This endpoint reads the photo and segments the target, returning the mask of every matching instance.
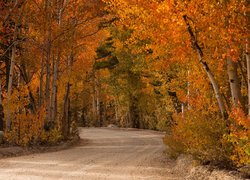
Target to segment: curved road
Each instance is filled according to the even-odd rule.
[[[102,180],[106,179],[111,180],[129,180],[138,179],[153,180],[184,179],[174,173],[172,169],[175,164],[163,154],[165,148],[162,142],[163,134],[157,132],[145,130],[126,130],[102,128],[80,128],[80,137],[83,139],[87,139],[87,143],[83,140],[81,141],[85,142],[66,150],[49,153],[36,154],[25,156],[3,159],[0,160],[0,179],[12,180],[41,180],[39,179],[48,180],[52,179],[54,180],[65,179],[69,180],[73,179],[86,180]]]

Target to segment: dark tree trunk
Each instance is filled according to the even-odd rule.
[[[2,98],[2,85],[0,80],[0,131],[3,131],[4,127],[4,115],[3,111]]]
[[[70,101],[69,97],[70,91],[70,83],[67,83],[66,87],[66,91],[64,101],[64,110],[62,124],[62,132],[64,139],[67,139],[69,135],[70,131]]]
[[[174,92],[168,91],[168,93],[172,100],[175,110],[177,113],[181,113],[182,111],[182,104],[179,100],[177,96],[176,92]]]
[[[82,108],[81,120],[80,124],[81,126],[86,127],[86,108]]]
[[[138,101],[136,97],[132,96],[131,95],[130,102],[129,111],[130,115],[131,127],[134,128],[140,128],[140,124],[139,115],[138,106],[137,108],[138,104]]]

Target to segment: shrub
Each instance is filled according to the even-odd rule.
[[[43,144],[53,144],[61,140],[61,135],[60,131],[55,128],[50,130],[51,131],[45,131],[43,127],[45,116],[44,108],[41,108],[35,115],[33,114],[27,114],[24,112],[22,113],[20,112],[12,115],[12,127],[10,131],[6,131],[4,134],[4,138],[7,143],[17,145],[25,146],[42,143]]]
[[[39,136],[42,130],[44,117],[43,116],[43,111],[41,108],[41,111],[37,113],[37,115],[30,114],[23,111],[16,112],[11,115],[12,122],[11,126],[11,130],[5,132],[5,141],[6,141],[11,144],[22,145],[27,145],[35,143],[39,138]]]
[[[42,144],[46,144],[53,145],[57,143],[61,140],[63,139],[63,138],[59,129],[55,128],[53,129],[52,129],[49,131],[44,131],[44,129],[41,133],[40,137],[40,141]]]
[[[8,110],[10,112],[11,124],[11,131],[4,131],[4,141],[9,144],[25,146],[42,143],[51,144],[57,142],[61,140],[61,134],[59,129],[55,128],[48,131],[44,130],[45,117],[46,113],[45,111],[45,107],[42,107],[37,110],[35,114],[32,113],[30,109],[29,98],[29,93],[27,87],[24,87],[19,90],[14,90],[8,103],[6,99],[4,101],[4,110],[6,115]]]
[[[230,117],[231,121],[230,128],[230,134],[224,136],[227,141],[230,142],[233,147],[233,149],[232,153],[230,157],[236,166],[239,166],[250,165],[250,121],[248,117],[246,116],[241,108],[236,108],[231,112]]]
[[[156,119],[158,120],[157,122],[156,129],[162,131],[169,132],[172,124],[173,124],[173,122],[172,113],[170,112],[166,112],[166,114],[161,114],[163,115]]]
[[[203,162],[210,162],[216,164],[223,162],[228,161],[231,150],[230,145],[223,139],[223,135],[227,133],[227,127],[225,121],[212,114],[206,115],[208,114],[202,114],[202,112],[198,112],[191,110],[187,113],[183,119],[180,115],[175,115],[174,118],[176,124],[172,126],[170,135],[166,135],[164,139],[165,144],[168,146],[170,154],[175,157],[179,154],[188,153],[192,155],[197,159]]]
[[[173,134],[168,135],[168,133],[163,140],[164,140],[164,142],[167,146],[167,151],[166,151],[168,155],[172,158],[177,159],[177,158],[179,155],[187,153],[186,150],[185,146],[184,144],[178,136]]]

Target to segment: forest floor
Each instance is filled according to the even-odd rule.
[[[163,180],[202,179],[221,179],[230,180],[241,179],[231,173],[218,170],[209,170],[204,167],[193,167],[192,160],[185,157],[181,157],[176,160],[169,159],[164,152],[166,148],[162,141],[163,133],[156,132],[148,130],[122,129],[114,128],[80,128],[79,131],[81,139],[79,143],[71,148],[55,152],[49,152],[37,154],[32,154],[18,157],[6,158],[0,160],[0,179],[17,180],[38,180],[42,179],[47,180],[54,179],[105,180],[135,180],[139,179],[146,180]]]

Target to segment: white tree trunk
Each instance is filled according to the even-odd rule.
[[[51,104],[51,120],[54,121],[56,120],[57,112],[57,86],[58,74],[60,59],[60,41],[60,37],[59,39],[59,43],[57,45],[57,56],[55,61],[54,59],[53,68],[52,83],[52,87]],[[63,10],[64,0],[57,0],[57,7],[58,9],[57,16],[59,30],[61,28],[61,24],[62,20]]]
[[[191,109],[190,106],[190,82],[189,81],[190,71],[188,68],[188,75],[187,79],[188,77],[187,88],[187,109],[190,110]]]
[[[14,73],[15,62],[16,50],[16,44],[15,40],[16,42],[17,32],[17,25],[15,24],[13,44],[11,50],[12,50],[11,59],[10,69],[8,79],[9,79],[8,81],[7,98],[7,103],[9,107],[10,104],[10,100],[12,92],[13,79]],[[11,113],[9,109],[10,108],[7,108],[6,117],[6,129],[9,130],[10,130],[11,126]]]
[[[100,124],[101,118],[100,120],[101,116],[100,118],[100,89],[99,85],[98,74],[96,74],[95,82],[95,86],[96,92],[95,90],[96,94],[96,118],[100,126]]]
[[[249,40],[247,37],[246,42],[246,48],[245,52],[247,64],[247,78],[248,94],[248,107],[247,105],[248,113],[248,117],[250,120],[250,64],[249,49],[248,50],[249,46]],[[249,11],[244,11],[244,15],[247,20],[248,18],[248,23],[249,21]],[[245,0],[245,2],[243,2],[247,5],[245,6],[249,5],[249,1]]]
[[[220,92],[219,87],[214,76],[211,71],[208,65],[203,59],[203,53],[199,45],[191,27],[188,21],[188,18],[185,14],[183,17],[187,27],[187,29],[190,35],[192,43],[192,45],[194,49],[197,53],[199,61],[206,73],[209,79],[211,84],[212,84],[213,88],[218,104],[222,116],[225,120],[227,118],[227,114],[226,110],[221,93]]]
[[[183,119],[185,117],[185,113],[184,115],[185,111],[185,107],[183,102],[181,105],[181,109],[182,117]]]
[[[96,120],[97,110],[96,94],[96,85],[95,80],[95,76],[94,74],[93,81],[93,86],[92,101],[92,111],[94,120]]]
[[[228,57],[227,60],[227,70],[229,79],[230,87],[232,98],[233,105],[234,107],[238,107],[238,106],[242,105],[242,98],[241,94],[239,81],[237,73],[237,67],[235,61],[234,63],[230,57]]]

